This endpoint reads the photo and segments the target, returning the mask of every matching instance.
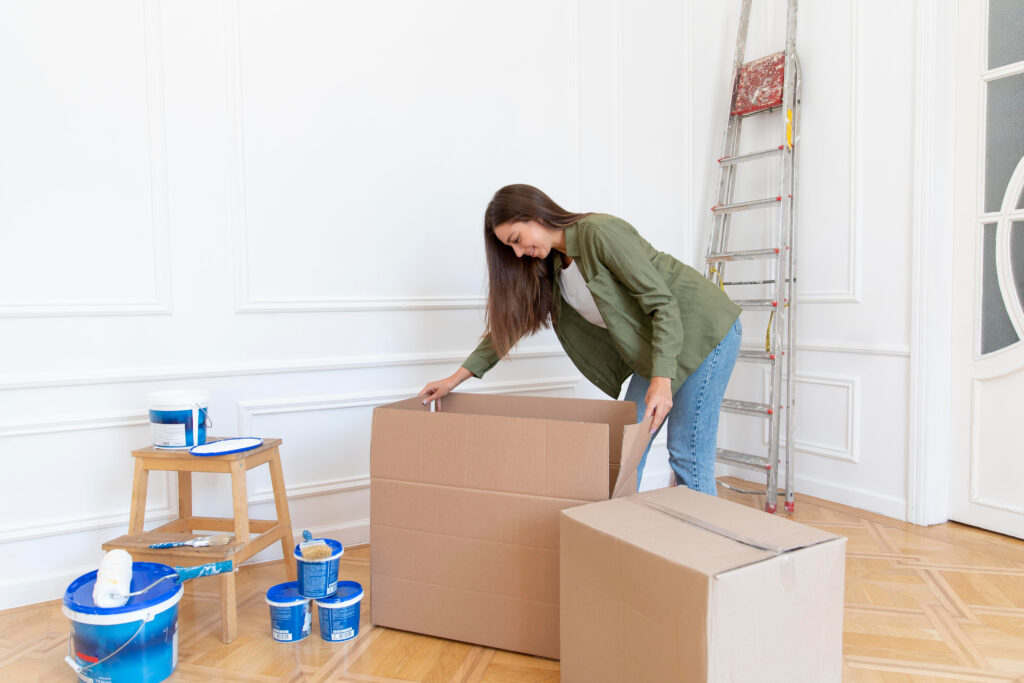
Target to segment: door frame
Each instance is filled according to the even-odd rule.
[[[956,3],[938,3],[931,0],[915,0],[914,62],[913,163],[913,210],[911,262],[911,298],[907,464],[907,521],[924,526],[946,522],[949,517],[953,356],[949,322],[953,311],[953,287],[950,275],[954,257],[956,165],[957,89],[948,87],[950,74],[957,74],[961,60],[957,50],[957,26],[961,11],[981,11],[978,0],[960,0]]]

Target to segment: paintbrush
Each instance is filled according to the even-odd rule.
[[[233,537],[230,535],[220,535],[218,536],[204,536],[182,541],[176,541],[153,544],[147,547],[154,549],[161,549],[188,546],[196,548],[201,547],[220,546],[228,544]]]
[[[318,539],[314,540],[311,534],[307,529],[302,532],[304,541],[299,545],[300,553],[305,560],[316,560],[325,559],[331,556],[333,552],[331,548],[324,540]]]

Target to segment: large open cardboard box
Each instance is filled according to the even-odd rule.
[[[841,680],[845,538],[731,502],[676,487],[568,509],[561,513],[561,680],[570,683],[722,681],[837,682]]]
[[[552,658],[559,657],[559,512],[563,509],[637,491],[636,467],[649,439],[650,422],[637,424],[633,402],[451,393],[444,400],[434,413],[416,397],[374,409],[371,446],[371,611],[373,624]]]

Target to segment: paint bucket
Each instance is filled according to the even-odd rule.
[[[363,590],[359,582],[349,581],[340,581],[337,586],[337,591],[334,595],[316,600],[320,629],[321,639],[332,642],[341,642],[349,640],[357,636],[359,628],[361,601],[363,597]]]
[[[208,410],[209,399],[208,392],[193,390],[167,390],[150,392],[146,394],[153,445],[158,448],[176,449],[193,447],[206,443],[206,427],[213,425],[209,423]]]
[[[272,586],[267,592],[266,601],[270,608],[270,621],[273,640],[280,642],[293,642],[301,640],[311,634],[312,611],[310,599],[299,595],[297,582],[293,581]]]
[[[130,597],[123,606],[105,608],[96,606],[93,600],[93,590],[97,576],[95,569],[73,581],[68,587],[63,597],[62,611],[71,621],[72,626],[66,660],[83,683],[117,683],[121,682],[156,683],[170,676],[177,663],[178,631],[177,627],[178,605],[183,593],[183,587],[177,580],[162,580],[140,595]],[[132,590],[140,590],[167,576],[175,576],[175,569],[159,563],[135,562],[133,566]]]
[[[299,545],[295,546],[294,555],[297,565],[297,574],[299,594],[308,598],[323,598],[333,594],[337,589],[339,562],[344,550],[342,544],[331,539],[313,539],[323,541],[330,546],[332,553],[329,557],[320,559],[309,559],[303,558]]]

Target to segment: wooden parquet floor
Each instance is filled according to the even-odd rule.
[[[958,681],[1024,681],[1024,542],[954,523],[925,529],[815,498],[798,496],[794,519],[848,537],[844,635],[844,682],[924,683]],[[369,622],[369,594],[363,602],[360,636],[344,644],[321,641],[315,621],[313,635],[297,644],[280,644],[271,640],[265,590],[284,579],[280,562],[243,567],[238,574],[239,638],[228,646],[220,642],[219,599],[215,577],[191,582],[180,605],[179,663],[169,682],[216,681],[337,681],[373,683],[427,682],[438,683],[543,683],[559,681],[559,662],[373,626]],[[69,626],[56,601],[0,612],[0,682],[75,681],[64,660]],[[347,549],[342,561],[341,577],[369,585],[369,546]],[[759,508],[764,500],[720,490],[722,496]]]

